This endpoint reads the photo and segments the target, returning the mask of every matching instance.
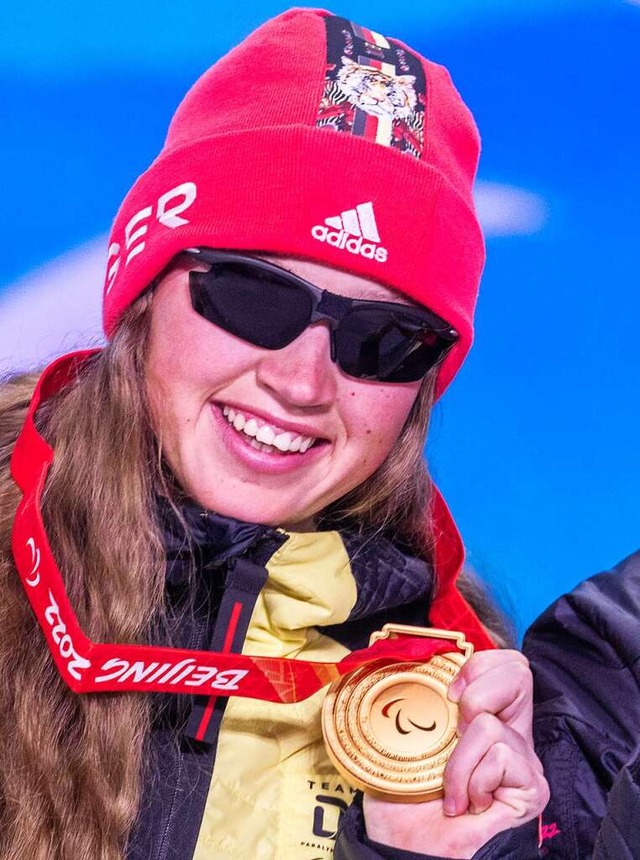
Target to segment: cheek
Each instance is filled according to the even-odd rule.
[[[190,404],[192,409],[202,405],[220,389],[249,371],[255,362],[255,353],[257,349],[243,342],[195,315],[181,316],[177,314],[168,320],[160,316],[153,321],[147,367],[147,384],[152,406],[160,413]]]
[[[384,460],[393,447],[400,434],[418,394],[420,383],[408,385],[397,385],[367,386],[365,393],[352,388],[347,399],[349,404],[345,410],[348,414],[345,421],[351,439],[357,441],[363,450],[362,455],[363,459],[376,461],[376,466]]]
[[[167,331],[152,333],[147,364],[146,383],[153,428],[172,467],[177,468],[178,452],[190,439],[197,426],[199,417],[209,395],[210,374],[207,369],[212,366],[206,359],[204,349],[194,348],[193,332],[188,340],[184,338],[183,326],[177,324],[171,337]]]

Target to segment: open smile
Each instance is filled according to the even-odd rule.
[[[318,437],[303,435],[283,428],[253,415],[248,415],[239,410],[225,404],[222,408],[222,415],[233,428],[251,447],[263,452],[275,454],[289,454],[298,453],[303,454],[318,441]]]

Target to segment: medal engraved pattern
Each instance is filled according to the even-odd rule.
[[[377,797],[402,802],[419,802],[442,796],[443,770],[457,742],[457,706],[447,698],[447,689],[466,659],[459,651],[433,656],[428,663],[373,663],[359,668],[330,687],[323,706],[322,723],[328,754],[338,771],[355,786]]]

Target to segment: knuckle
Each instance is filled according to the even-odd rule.
[[[465,720],[469,722],[484,713],[491,714],[491,691],[487,685],[477,684],[473,684],[466,688],[462,695],[460,702],[460,709]]]
[[[514,683],[517,694],[521,700],[528,700],[532,698],[533,694],[533,677],[531,671],[528,667],[522,666],[520,668],[514,671]]]
[[[508,744],[503,741],[496,741],[493,745],[489,753],[490,756],[498,766],[502,769],[506,767],[513,753],[512,749]]]
[[[529,667],[529,660],[522,652],[515,649],[505,649],[503,653],[507,654],[512,661],[525,667]]]
[[[472,721],[474,732],[481,736],[488,741],[495,743],[501,738],[502,730],[502,726],[500,722],[494,715],[487,712],[480,712]]]
[[[477,678],[494,665],[496,655],[500,652],[494,651],[479,651],[474,653],[465,663],[459,673],[464,676],[469,683]]]
[[[514,663],[510,670],[516,678],[527,684],[532,684],[532,673],[528,662],[524,663],[519,661]]]

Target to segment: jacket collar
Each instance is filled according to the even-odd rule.
[[[158,500],[158,513],[163,531],[167,561],[167,584],[177,586],[187,582],[194,568],[211,569],[244,555],[262,564],[288,539],[286,532],[271,526],[249,523],[204,509],[191,501],[184,500],[175,506],[164,498]],[[433,587],[433,571],[431,565],[421,559],[409,556],[388,539],[376,534],[358,533],[346,530],[339,533],[348,554],[358,593],[357,600],[350,615],[351,619],[361,618],[381,609],[399,606],[420,598],[427,598]]]
[[[167,563],[167,583],[175,587],[188,580],[195,561],[196,567],[216,567],[242,555],[250,549],[264,542],[273,542],[273,550],[286,541],[287,536],[270,526],[248,523],[207,510],[190,501],[182,501],[176,505],[162,497],[158,501],[158,513],[160,525],[163,531]]]

